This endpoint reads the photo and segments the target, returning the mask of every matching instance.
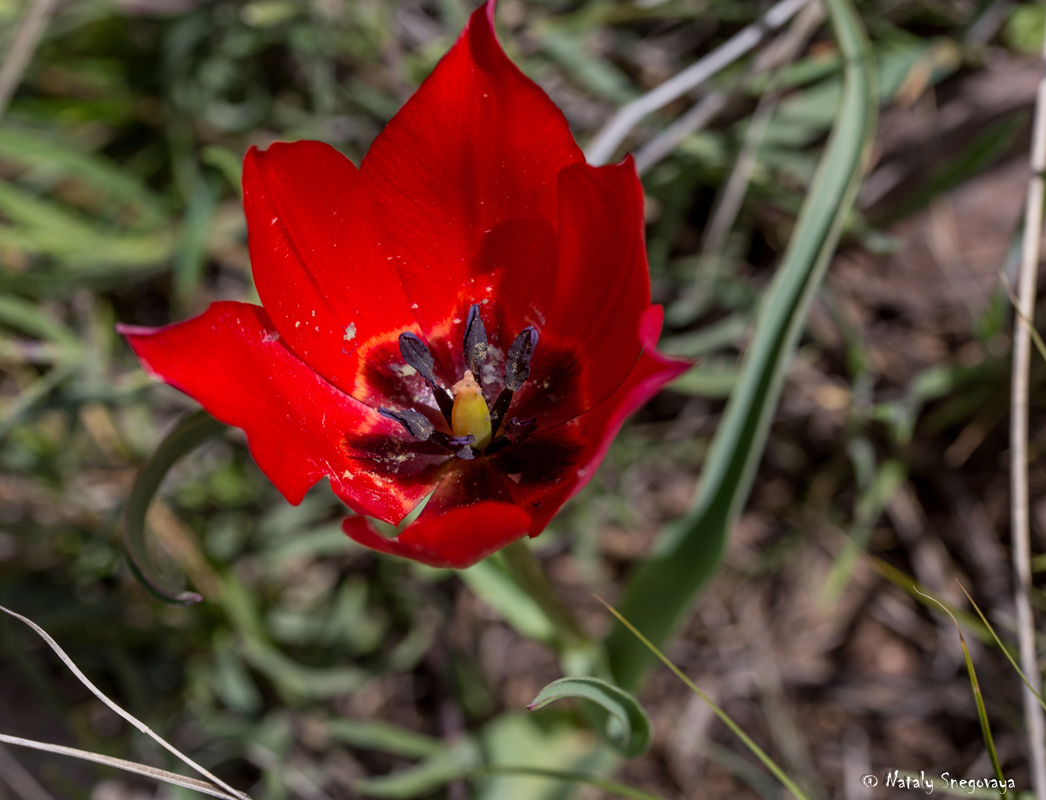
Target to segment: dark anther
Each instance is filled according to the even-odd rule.
[[[400,423],[412,437],[421,441],[425,441],[434,435],[434,426],[424,415],[412,409],[405,409],[401,411],[395,411],[381,407],[378,412],[384,416]]]
[[[398,340],[401,354],[405,362],[419,373],[431,386],[437,404],[444,418],[450,423],[453,406],[453,400],[447,391],[436,383],[433,372],[434,360],[427,346],[417,335],[409,331],[401,334]]]
[[[537,331],[532,327],[526,327],[515,339],[509,349],[506,360],[504,384],[506,388],[512,391],[518,391],[529,376],[531,359],[538,339]]]
[[[505,435],[508,440],[515,444],[523,441],[531,435],[537,428],[537,423],[535,418],[530,418],[524,421],[514,417],[508,420],[505,424]]]
[[[454,436],[436,430],[431,436],[431,441],[435,444],[465,460],[472,460],[474,457],[474,452],[470,446],[474,442],[474,438],[471,434],[463,437]]]
[[[492,435],[496,435],[512,400],[513,392],[509,389],[503,389],[495,401],[490,411],[490,415]]]
[[[399,337],[399,348],[404,361],[413,368],[430,384],[435,384],[435,379],[432,371],[434,364],[433,358],[427,346],[418,336],[411,332],[404,332]]]
[[[488,344],[485,328],[480,313],[480,308],[478,304],[473,304],[468,312],[464,340],[464,357],[467,368],[475,376],[479,376],[479,370],[485,358]]]

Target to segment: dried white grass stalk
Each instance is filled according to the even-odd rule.
[[[740,31],[715,50],[647,93],[623,106],[597,133],[588,146],[586,156],[590,164],[599,165],[607,162],[634,126],[647,115],[663,107],[700,85],[756,47],[768,34],[782,26],[811,0],[780,0],[758,20]]]
[[[51,648],[84,686],[117,714],[136,728],[150,737],[184,763],[206,778],[210,783],[189,778],[145,765],[62,746],[38,742],[0,734],[0,742],[69,756],[104,764],[155,779],[192,789],[229,800],[251,800],[248,795],[231,787],[174,747],[139,720],[112,701],[89,680],[49,634],[31,620],[0,605],[1,611],[31,627]]]
[[[1032,173],[1029,181],[1022,243],[1017,312],[1015,322],[1013,354],[1011,405],[1011,529],[1015,575],[1015,595],[1021,668],[1031,681],[1039,677],[1035,646],[1035,623],[1029,599],[1031,585],[1028,467],[1028,401],[1031,346],[1031,328],[1034,318],[1040,241],[1043,224],[1044,171],[1046,167],[1046,73],[1039,82],[1035,112],[1030,163]],[[1046,724],[1042,709],[1031,691],[1024,686],[1023,694],[1033,789],[1038,800],[1046,800]],[[1046,63],[1046,39],[1044,39],[1043,59]]]

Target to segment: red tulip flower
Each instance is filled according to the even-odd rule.
[[[466,567],[525,535],[537,536],[560,507],[589,481],[625,418],[690,365],[656,353],[663,313],[651,304],[644,241],[643,192],[630,157],[617,166],[589,167],[555,104],[508,60],[494,36],[492,0],[473,14],[461,38],[373,144],[359,169],[331,147],[314,141],[250,149],[244,163],[243,191],[254,280],[263,305],[219,301],[195,319],[156,329],[120,326],[147,372],[198,400],[217,420],[243,429],[257,464],[292,504],[322,476],[357,515],[344,521],[345,533],[366,547],[442,567]],[[379,535],[366,517],[397,523],[428,496],[421,515],[392,539]]]

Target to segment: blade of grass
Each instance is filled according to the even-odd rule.
[[[0,67],[0,117],[5,112],[8,104],[15,92],[46,28],[48,22],[58,5],[57,0],[33,0],[20,21],[5,55],[3,63]]]
[[[1035,697],[1044,710],[1046,710],[1046,703],[1039,691],[1034,688],[1025,675],[1010,652],[1010,647],[1002,642],[985,616],[963,585],[959,583],[960,587],[979,616],[996,643],[1029,690]]]
[[[690,512],[664,532],[654,554],[631,576],[622,605],[625,615],[657,643],[664,643],[680,623],[695,597],[715,571],[725,549],[727,535],[747,499],[789,365],[812,302],[839,239],[867,161],[876,113],[874,78],[867,39],[850,0],[826,0],[845,65],[843,91],[833,131],[775,279],[765,295],[751,345],[705,464],[699,493]],[[636,645],[622,625],[616,625],[607,641],[611,664],[618,686],[633,689],[654,659]]]
[[[923,592],[916,588],[916,592],[942,609],[952,619],[959,637],[976,705],[983,738],[997,779],[1004,788],[1006,781],[999,763],[982,694],[976,674],[961,627],[957,619],[946,606],[931,595]],[[1005,787],[1001,793],[1005,796]]]
[[[925,604],[925,594],[920,588],[918,583],[910,576],[881,559],[866,553],[868,559],[874,569],[882,576],[917,600]],[[991,638],[990,633],[980,625],[967,613],[935,598],[936,603],[945,605],[950,614],[964,623],[982,642],[989,642]],[[852,546],[847,538],[846,542]]]
[[[999,271],[1000,281],[1006,293],[1015,312],[1027,327],[1032,340],[1041,358],[1046,362],[1046,343],[1022,310],[1020,302],[1004,269],[1000,266]]]
[[[799,800],[809,800],[806,796],[784,771],[743,731],[738,724],[695,684],[648,639],[619,612],[599,596],[595,598],[610,611],[620,624],[634,635],[652,654],[669,668],[687,687],[705,702],[720,719],[795,797]]]

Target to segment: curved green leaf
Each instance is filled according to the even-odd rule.
[[[225,426],[201,410],[182,418],[175,427],[139,469],[125,507],[123,523],[123,537],[126,557],[132,573],[153,596],[167,604],[181,606],[194,604],[203,600],[201,596],[193,592],[175,590],[166,586],[164,581],[157,576],[149,558],[145,540],[145,522],[148,509],[168,471],[180,458],[223,430]]]
[[[650,720],[644,709],[631,694],[601,679],[590,677],[566,677],[548,684],[526,708],[535,711],[555,701],[566,698],[583,698],[596,704],[608,713],[606,735],[629,759],[645,752],[650,743]]]
[[[844,61],[843,91],[830,138],[778,271],[765,296],[750,347],[706,461],[697,498],[691,510],[665,532],[655,552],[631,578],[620,610],[658,646],[667,640],[685,616],[698,592],[715,572],[724,552],[728,532],[746,502],[791,358],[805,323],[807,313],[837,244],[863,174],[875,128],[876,96],[869,44],[851,0],[825,0]],[[616,623],[607,642],[612,671],[620,686],[636,686],[654,658],[648,650],[638,647],[626,627]]]

